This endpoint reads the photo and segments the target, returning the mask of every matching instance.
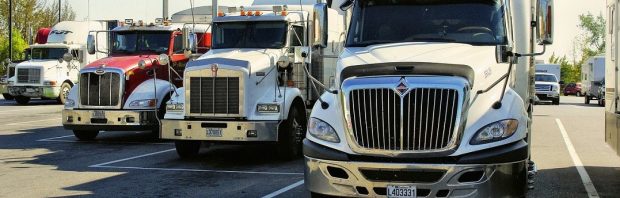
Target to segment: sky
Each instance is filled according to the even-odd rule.
[[[162,2],[158,0],[66,0],[73,7],[77,15],[76,20],[83,20],[89,18],[94,20],[127,19],[125,18],[138,19],[142,19],[146,21],[154,21],[155,18],[160,18],[162,14]],[[549,56],[554,53],[560,56],[566,55],[568,58],[572,58],[573,41],[575,37],[581,34],[578,27],[579,19],[578,15],[590,12],[596,15],[602,14],[605,18],[605,12],[606,0],[555,0],[555,33],[554,44],[547,49],[548,51],[545,56],[537,58],[547,60]],[[189,0],[169,0],[170,4],[169,13],[171,14],[189,8],[190,6]],[[250,5],[252,0],[219,0],[219,5]],[[211,5],[211,0],[195,0],[195,6]],[[282,0],[271,0],[275,2],[282,2]],[[264,2],[270,0],[260,0]]]

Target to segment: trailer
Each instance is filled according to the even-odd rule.
[[[40,29],[37,35],[37,43],[29,46],[29,59],[16,65],[15,66],[15,78],[8,81],[13,82],[7,86],[8,93],[13,97],[18,104],[23,105],[28,104],[31,98],[52,99],[56,100],[63,105],[70,90],[79,81],[78,76],[79,70],[91,63],[108,55],[101,53],[89,54],[86,50],[87,37],[90,31],[103,31],[108,30],[117,26],[117,21],[63,21],[53,26],[51,29],[45,28]],[[107,48],[107,37],[99,37],[103,42],[101,48]]]
[[[605,99],[604,92],[606,63],[606,58],[603,56],[596,56],[589,59],[582,65],[581,70],[582,95],[584,95],[585,104],[589,104],[591,100],[597,100],[599,106],[604,106],[603,100]]]
[[[344,49],[338,60],[335,85],[321,96],[323,103],[316,103],[311,112],[304,146],[305,166],[305,186],[314,196],[369,197],[525,197],[528,189],[532,187],[536,166],[530,158],[532,109],[535,73],[534,57],[543,54],[545,46],[553,43],[553,2],[546,0],[519,1],[501,0],[461,1],[447,0],[415,0],[405,1],[383,0],[330,0],[332,9],[345,10],[350,14]],[[315,13],[321,13],[325,4],[319,4]],[[333,19],[317,17],[318,22]]]
[[[605,91],[604,95],[605,99],[605,141],[620,157],[620,105],[618,105],[620,98],[620,94],[618,88],[620,88],[620,82],[619,77],[620,73],[619,68],[618,50],[620,49],[620,44],[617,39],[620,31],[620,24],[618,20],[620,16],[618,12],[620,9],[620,0],[607,0],[607,20],[609,21],[606,28],[608,32],[606,36],[605,71]]]

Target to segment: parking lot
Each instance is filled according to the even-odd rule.
[[[0,100],[0,162],[0,197],[46,197],[91,195],[101,197],[272,197],[309,197],[303,186],[303,159],[285,161],[277,159],[269,147],[254,145],[237,146],[233,145],[216,145],[203,149],[199,157],[183,161],[176,156],[173,143],[154,139],[147,132],[104,132],[93,142],[78,142],[71,132],[63,129],[60,120],[62,106],[52,101],[36,101],[28,106],[16,106],[13,101]],[[534,189],[529,193],[530,197],[620,197],[620,158],[604,143],[604,109],[595,105],[583,105],[583,98],[563,97],[561,105],[536,105],[533,129],[533,157],[539,169]]]

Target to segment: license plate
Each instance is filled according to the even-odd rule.
[[[404,186],[388,185],[387,188],[387,197],[390,198],[411,198],[416,197],[416,187],[414,186]]]
[[[36,91],[32,88],[26,88],[26,92],[34,92]]]
[[[222,137],[222,129],[220,128],[208,128],[207,127],[206,132],[207,137]]]
[[[92,118],[105,118],[105,111],[101,110],[96,110],[92,112]]]
[[[547,94],[548,97],[553,97],[553,94]]]

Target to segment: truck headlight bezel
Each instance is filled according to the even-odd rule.
[[[184,103],[169,103],[171,102],[167,103],[166,108],[167,111],[183,111],[184,109]]]
[[[340,139],[337,134],[334,128],[329,124],[328,123],[317,118],[316,118],[311,117],[308,123],[308,132],[312,137],[325,141],[335,143],[340,143]]]
[[[280,113],[280,104],[266,103],[260,103],[262,104],[257,104],[257,112],[262,113]]]
[[[478,145],[490,143],[499,141],[504,140],[512,136],[517,131],[519,122],[515,119],[505,119],[488,124],[477,131],[470,141],[470,145]]]
[[[57,85],[57,81],[44,81],[44,86],[56,86]]]
[[[156,99],[144,99],[142,100],[136,100],[132,101],[129,105],[129,107],[133,107],[150,108],[155,108],[157,104],[156,101]]]

